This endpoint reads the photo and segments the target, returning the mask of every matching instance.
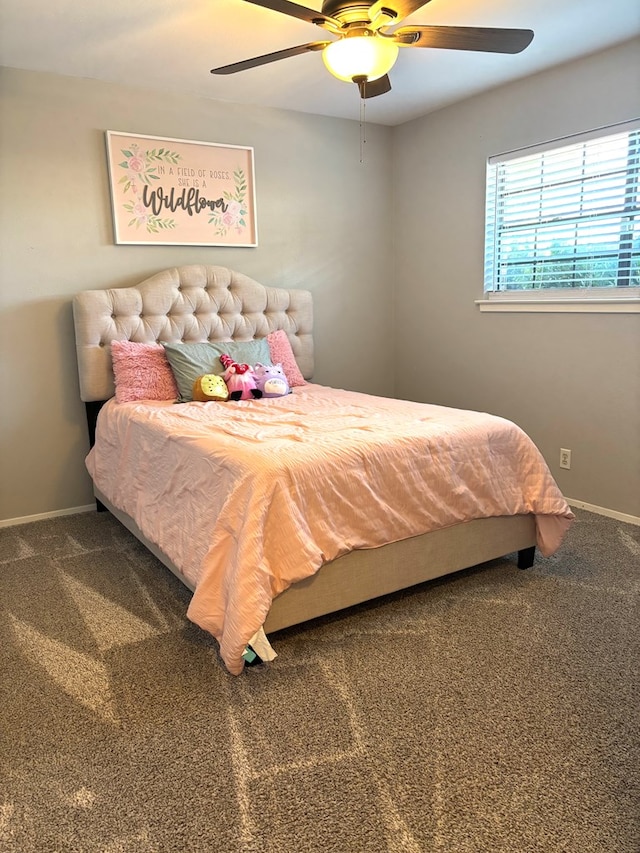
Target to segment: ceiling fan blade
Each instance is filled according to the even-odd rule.
[[[339,21],[316,10],[305,7],[287,0],[246,0],[246,1],[262,7],[304,20],[322,27],[335,31],[340,31],[341,25]]]
[[[389,10],[395,13],[395,22],[399,22],[431,1],[429,0],[378,0],[369,8],[369,17],[372,22],[383,10]]]
[[[365,79],[354,79],[358,86],[361,99],[368,99],[389,92],[391,89],[391,83],[387,74],[375,80],[370,82]]]
[[[408,26],[398,28],[390,34],[399,45],[426,48],[433,48],[514,54],[523,51],[531,42],[535,34],[530,30],[470,27],[442,26]]]
[[[316,51],[321,50],[331,42],[327,41],[325,42],[313,42],[278,51],[241,61],[217,68],[211,69],[211,74],[222,75],[227,75],[263,65],[286,58],[302,54],[308,51]]]

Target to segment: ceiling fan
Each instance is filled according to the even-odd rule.
[[[245,0],[253,4],[315,24],[338,39],[310,42],[212,69],[211,73],[219,75],[231,74],[311,51],[322,51],[323,59],[329,71],[339,79],[357,84],[362,98],[370,98],[389,92],[391,88],[388,72],[396,61],[400,47],[435,48],[513,54],[521,52],[531,43],[534,34],[531,30],[470,27],[413,25],[392,28],[431,0],[378,0],[372,3],[365,0],[323,0],[321,12],[286,0]]]

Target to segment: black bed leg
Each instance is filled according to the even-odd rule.
[[[519,569],[526,569],[532,567],[534,563],[535,553],[535,545],[527,548],[519,550],[518,553],[517,565]]]
[[[108,511],[106,506],[100,501],[96,498],[96,511],[99,513]]]

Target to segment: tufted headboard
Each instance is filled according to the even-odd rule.
[[[128,340],[140,342],[162,342],[243,341],[265,337],[272,331],[282,329],[287,333],[297,362],[304,377],[309,379],[313,376],[312,297],[309,291],[266,287],[245,275],[220,266],[188,265],[162,271],[132,287],[79,292],[73,299],[73,309],[81,399],[86,402],[108,400],[115,392],[110,349],[111,340]]]

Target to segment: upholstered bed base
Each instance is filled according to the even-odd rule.
[[[134,287],[82,292],[75,297],[73,306],[81,396],[87,405],[90,439],[93,444],[96,417],[102,402],[115,394],[110,352],[111,340],[151,342],[246,340],[262,337],[277,329],[285,329],[303,376],[309,380],[313,376],[312,299],[307,291],[265,287],[246,276],[221,267],[192,265],[165,270]],[[271,632],[518,551],[518,567],[525,568],[533,564],[536,537],[534,516],[523,515],[476,520],[373,549],[355,551],[324,565],[314,576],[293,585],[275,599],[264,627]],[[135,522],[96,490],[96,500],[114,514],[156,557],[185,583],[182,573],[155,544],[145,539]]]
[[[517,567],[524,569],[533,565],[535,549],[535,522],[531,514],[510,517],[495,517],[475,520],[373,549],[354,551],[324,565],[316,574],[293,585],[275,598],[264,626],[265,633],[270,633],[392,593],[518,551]],[[108,510],[172,572],[193,592],[193,587],[182,573],[162,551],[145,537],[133,519],[112,505],[108,499],[96,489],[96,500]]]

